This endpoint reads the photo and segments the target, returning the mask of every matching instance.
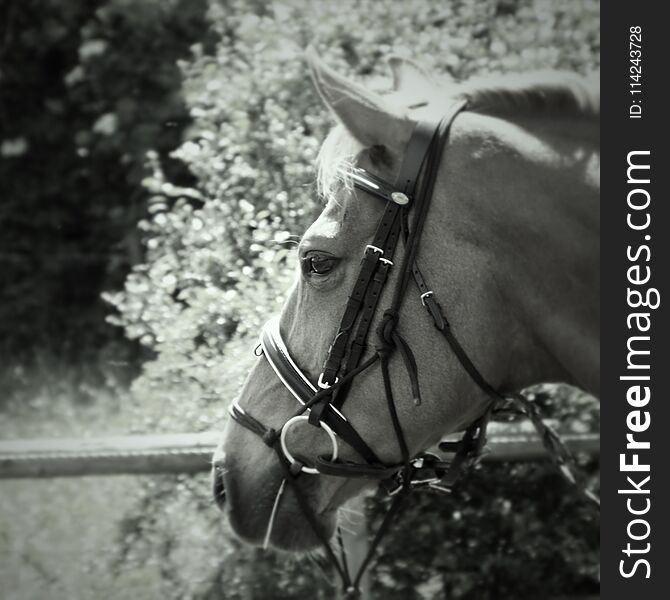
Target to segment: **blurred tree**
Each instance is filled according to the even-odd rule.
[[[169,159],[169,152],[180,144],[183,129],[190,119],[181,94],[181,78],[176,59],[187,56],[193,42],[206,40],[205,0],[108,0],[61,2],[54,0],[6,0],[0,3],[0,271],[0,352],[3,357],[27,358],[38,348],[67,359],[82,359],[119,335],[103,321],[107,309],[100,300],[100,290],[121,285],[130,266],[142,262],[144,253],[134,226],[146,212],[146,192],[142,186],[146,150],[154,149],[173,181],[191,179],[182,164]]]

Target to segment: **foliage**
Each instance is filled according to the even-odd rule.
[[[309,82],[302,54],[306,45],[312,42],[328,64],[375,87],[388,84],[385,57],[393,51],[413,56],[436,73],[449,73],[458,78],[487,72],[552,67],[589,71],[598,61],[598,4],[576,0],[557,7],[548,2],[466,2],[460,3],[340,2],[306,3],[300,0],[271,6],[243,0],[210,4],[210,19],[220,39],[212,56],[196,50],[192,60],[184,64],[184,92],[194,122],[182,147],[173,155],[187,163],[198,184],[187,188],[172,185],[154,159],[152,176],[145,181],[153,195],[150,200],[151,217],[142,221],[147,260],[133,269],[123,292],[106,295],[120,313],[111,320],[125,327],[128,336],[158,352],[159,374],[169,371],[175,379],[201,380],[191,369],[191,364],[216,365],[230,336],[243,337],[256,331],[267,315],[280,306],[289,281],[291,260],[287,244],[309,224],[319,209],[314,190],[312,164],[320,143],[331,122]],[[205,394],[212,390],[206,377],[201,386]]]
[[[77,24],[57,88],[75,99],[76,122],[64,116],[49,155],[58,147],[63,161],[81,148],[101,160],[86,167],[90,183],[82,187],[79,165],[57,163],[46,173],[46,160],[29,159],[36,177],[49,182],[59,203],[82,189],[95,203],[74,203],[71,211],[106,210],[111,248],[134,235],[127,227],[140,217],[142,248],[136,259],[110,263],[110,274],[123,273],[118,264],[135,263],[123,289],[105,295],[116,311],[109,320],[153,353],[123,404],[124,416],[113,424],[136,432],[217,428],[248,366],[257,330],[264,319],[281,305],[293,268],[291,243],[318,212],[311,164],[331,122],[309,83],[301,51],[312,42],[329,65],[378,89],[388,85],[385,58],[391,51],[411,56],[435,72],[464,78],[473,74],[552,67],[589,71],[598,66],[599,37],[598,4],[595,0],[470,0],[411,2],[383,0],[266,3],[254,0],[208,0],[209,32],[180,65],[184,79],[178,92],[173,61],[184,53],[157,44],[137,80],[127,73],[141,50],[121,54],[119,39],[165,39],[157,10],[174,27],[198,24],[199,3],[111,0],[103,5],[121,14],[124,26],[102,36],[96,29],[117,21],[95,17],[93,34],[85,26],[89,9],[73,8],[53,18]],[[537,598],[553,594],[590,593],[597,589],[597,536],[593,518],[546,465],[482,467],[449,501],[424,496],[408,509],[403,520],[383,546],[373,574],[375,598]],[[83,560],[95,577],[82,581],[82,598],[104,590],[105,597],[262,598],[332,597],[332,589],[308,557],[295,558],[248,549],[234,540],[210,503],[205,478],[153,479],[144,483],[123,481],[124,492],[110,495],[123,498],[124,516],[113,513],[120,524],[112,548],[106,542],[104,555]],[[47,129],[34,112],[21,123],[35,133],[25,136],[16,117],[11,133],[2,135],[6,163],[23,160],[41,144],[39,132]],[[595,413],[589,399],[571,397],[569,406],[563,389],[555,403],[576,428],[590,427]],[[127,79],[153,92],[140,109],[124,113]],[[36,212],[43,187],[17,184],[11,194]],[[166,120],[189,124],[184,144],[170,157],[166,156],[176,138],[158,125]],[[91,512],[107,510],[107,496],[90,491]],[[385,500],[369,499],[370,518],[377,523]],[[136,184],[142,177],[146,192],[129,192],[126,177]],[[85,80],[74,70],[74,84],[61,79],[81,62]],[[190,43],[193,34],[175,32],[174,39]],[[58,173],[75,173],[67,189]],[[84,115],[81,98],[95,99]],[[109,173],[104,179],[93,178],[93,170]],[[182,95],[189,114],[179,108]],[[123,165],[134,164],[131,177]],[[108,243],[96,236],[90,244]],[[140,159],[148,152],[145,170]]]
[[[428,598],[546,598],[598,594],[598,574],[599,522],[597,510],[564,481],[555,468],[547,463],[484,463],[459,484],[448,498],[418,493],[398,525],[392,531],[376,566],[373,587],[376,597],[392,600]],[[545,415],[558,419],[564,431],[596,431],[599,407],[594,399],[565,386],[544,386],[535,392],[535,401],[543,407]],[[597,459],[577,458],[582,473],[586,474],[589,487],[597,492],[599,475]],[[381,522],[388,500],[380,499],[369,504],[372,528]]]
[[[204,0],[101,0],[62,3],[54,0],[9,0],[0,4],[0,192],[3,204],[0,214],[0,263],[3,275],[2,298],[0,305],[0,349],[2,356],[25,359],[38,348],[73,361],[84,359],[111,339],[122,338],[103,321],[108,307],[99,299],[102,289],[120,286],[131,264],[142,261],[143,253],[135,225],[146,212],[146,193],[140,184],[146,173],[144,165],[146,150],[155,149],[171,177],[191,179],[184,167],[167,156],[180,142],[182,130],[190,119],[181,95],[181,76],[175,60],[188,55],[190,43],[206,38]]]

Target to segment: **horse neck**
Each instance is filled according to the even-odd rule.
[[[597,127],[590,123],[577,123],[565,118],[529,118],[512,121],[465,112],[456,122],[447,151],[433,208],[426,236],[439,240],[439,251],[428,253],[432,271],[441,279],[439,288],[446,291],[445,305],[456,333],[460,332],[465,346],[493,384],[511,390],[546,381],[563,381],[596,390],[598,378],[599,233]]]

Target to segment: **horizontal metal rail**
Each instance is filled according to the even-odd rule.
[[[207,472],[210,467],[212,453],[221,436],[218,432],[178,434],[111,436],[92,438],[31,439],[0,441],[0,478],[43,478],[127,474],[170,474]],[[484,461],[536,461],[549,458],[536,434],[517,424],[493,423],[489,433],[488,452],[484,457]],[[573,453],[599,454],[599,435],[588,433],[566,433],[561,436]]]

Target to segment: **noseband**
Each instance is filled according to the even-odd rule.
[[[415,487],[423,487],[448,492],[461,474],[478,460],[485,442],[486,425],[496,403],[507,400],[484,379],[454,335],[433,290],[429,286],[417,263],[417,253],[450,126],[466,102],[456,102],[438,123],[418,122],[412,134],[395,183],[391,184],[357,167],[347,172],[355,187],[384,201],[385,207],[370,244],[364,250],[357,279],[344,309],[342,318],[317,381],[313,382],[292,358],[281,336],[278,318],[271,319],[262,330],[259,348],[282,383],[301,406],[279,431],[268,427],[250,415],[235,402],[231,407],[231,416],[235,421],[260,436],[276,453],[286,481],[291,485],[300,508],[340,576],[346,593],[355,596],[363,573],[371,560],[376,548],[404,500]],[[394,352],[399,351],[408,376],[414,403],[420,406],[421,396],[415,359],[409,346],[396,330],[401,305],[412,278],[423,306],[469,376],[490,398],[485,414],[470,425],[458,442],[443,442],[439,448],[454,455],[448,462],[426,451],[411,457],[399,420],[390,381],[389,360]],[[377,479],[394,499],[370,546],[367,556],[354,577],[350,575],[344,553],[338,561],[296,479],[301,473]],[[344,415],[343,407],[354,377],[379,362],[388,409],[401,455],[401,462],[390,465],[382,462]],[[318,456],[314,464],[293,455],[287,445],[286,432],[301,421],[322,428],[332,441],[332,453],[328,456]],[[405,249],[391,303],[384,312],[376,333],[377,340],[373,348],[368,342],[371,325],[390,271],[397,246],[402,239]],[[365,462],[357,463],[338,460],[338,437],[351,446]]]

